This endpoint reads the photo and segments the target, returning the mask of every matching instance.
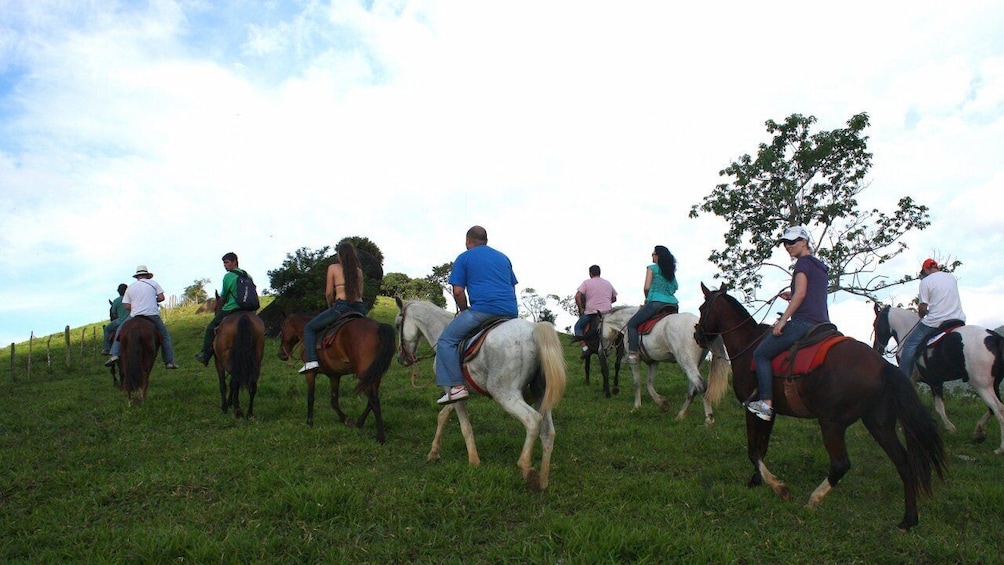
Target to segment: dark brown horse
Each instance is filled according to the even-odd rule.
[[[306,372],[307,394],[307,424],[313,426],[316,373],[328,375],[330,383],[330,403],[340,420],[347,425],[362,428],[368,415],[372,411],[376,420],[377,442],[384,443],[386,439],[379,398],[379,388],[383,375],[388,369],[395,354],[396,334],[393,327],[366,317],[358,317],[339,325],[333,338],[327,340],[323,332],[318,337],[318,355],[319,369]],[[341,411],[339,403],[339,388],[341,376],[354,373],[358,381],[355,392],[366,394],[367,404],[357,422]],[[290,358],[296,344],[302,342],[304,326],[313,316],[294,314],[284,318],[281,325],[279,358],[285,361]]]
[[[849,338],[831,347],[821,365],[804,375],[796,375],[787,379],[775,378],[774,397],[774,414],[818,420],[830,459],[828,475],[809,497],[808,507],[815,508],[851,467],[845,441],[845,429],[860,419],[894,464],[904,485],[905,516],[898,526],[904,531],[918,524],[917,497],[920,493],[931,494],[932,467],[943,478],[946,464],[942,442],[933,419],[921,402],[910,380],[868,345]],[[770,327],[757,324],[736,299],[726,294],[726,285],[713,292],[702,284],[705,300],[701,307],[696,338],[702,342],[714,336],[722,336],[732,360],[734,393],[744,404],[754,397],[757,379],[751,365],[753,350]],[[753,487],[764,481],[783,499],[789,498],[788,487],[768,470],[764,462],[774,421],[766,421],[746,412],[747,452],[755,470],[748,484]],[[897,421],[907,441],[905,450],[897,435]]]
[[[145,317],[140,316],[130,318],[124,322],[119,333],[119,338],[121,350],[118,363],[121,379],[119,386],[126,394],[130,404],[136,406],[141,405],[145,399],[151,373],[160,343],[159,333],[154,323]],[[114,378],[115,365],[112,365],[113,382]]]
[[[239,390],[244,387],[249,393],[247,418],[252,418],[254,403],[263,356],[265,338],[263,321],[252,311],[236,311],[223,319],[217,327],[213,343],[216,367],[218,373],[222,412],[226,414],[232,405],[235,418],[244,417],[239,401]],[[217,311],[222,305],[223,301],[217,298],[216,303]],[[228,388],[226,376],[229,372],[230,382]]]

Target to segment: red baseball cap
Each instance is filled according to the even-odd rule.
[[[922,266],[922,270],[926,270],[932,268],[938,268],[938,265],[936,261],[930,258],[928,258],[923,262]]]

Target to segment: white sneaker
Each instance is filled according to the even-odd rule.
[[[109,367],[115,365],[119,358],[119,356],[117,355],[112,355],[104,364],[104,366]]]
[[[316,361],[307,361],[304,365],[299,371],[299,373],[303,374],[315,369],[319,368],[319,363]]]
[[[437,404],[448,404],[453,403],[468,397],[469,393],[466,386],[462,385],[457,385],[451,387],[442,397],[437,400]]]
[[[771,421],[773,417],[773,408],[761,400],[757,400],[749,403],[747,406],[748,411],[752,413],[759,418],[765,421]]]
[[[638,357],[637,353],[628,353],[624,358],[624,363],[630,365],[638,365]]]

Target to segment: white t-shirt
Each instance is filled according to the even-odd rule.
[[[159,316],[160,312],[157,300],[157,295],[164,292],[161,286],[157,282],[152,279],[137,279],[137,281],[129,285],[123,298],[123,304],[130,304],[130,316]]]
[[[952,274],[941,271],[937,271],[923,278],[920,283],[919,301],[928,305],[927,315],[922,319],[923,324],[929,327],[937,327],[942,323],[948,320],[957,319],[963,321],[967,320],[962,308],[956,279]]]

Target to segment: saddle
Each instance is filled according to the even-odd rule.
[[[779,354],[772,361],[772,368],[776,378],[790,379],[807,374],[819,366],[825,359],[830,348],[840,342],[852,339],[840,333],[832,323],[822,323],[812,327],[803,338],[796,341],[790,349]],[[755,362],[751,362],[751,369],[755,371]]]
[[[508,321],[513,318],[504,317],[500,316],[491,318],[485,321],[472,332],[465,337],[459,350],[462,374],[467,385],[477,392],[491,399],[491,395],[478,386],[471,377],[466,364],[477,356],[488,334],[491,330]]]
[[[932,348],[939,344],[942,339],[948,334],[955,330],[964,326],[965,322],[955,319],[947,320],[939,325],[937,333],[928,339],[926,343],[926,348]]]
[[[319,350],[326,348],[333,343],[339,329],[348,322],[360,318],[366,317],[356,311],[349,311],[336,318],[332,323],[324,328],[320,333],[320,339],[317,340],[316,349]]]
[[[639,325],[638,330],[639,336],[649,334],[655,325],[664,318],[670,315],[679,313],[679,306],[676,304],[669,304],[661,308],[650,318]]]

